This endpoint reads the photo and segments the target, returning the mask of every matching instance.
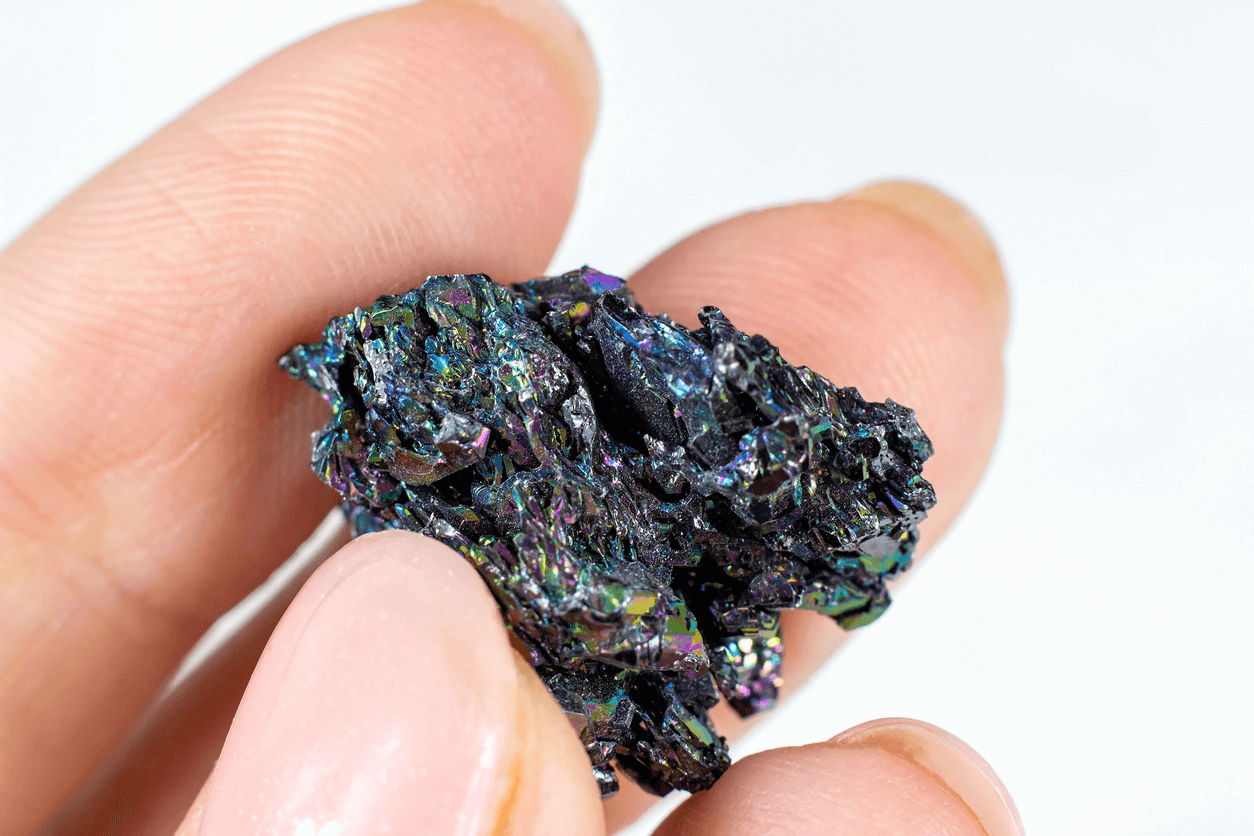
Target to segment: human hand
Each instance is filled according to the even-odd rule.
[[[4,567],[0,638],[0,834],[25,833],[42,821],[115,745],[202,631],[291,552],[335,500],[307,471],[308,433],[323,422],[322,405],[279,373],[273,359],[336,314],[430,274],[476,270],[508,282],[544,273],[570,212],[596,108],[592,61],[572,23],[540,4],[434,2],[349,23],[292,47],[233,82],[82,188],[0,256],[0,355],[7,384],[0,461],[0,530]],[[596,832],[604,826],[584,754],[531,671],[516,664],[489,596],[459,557],[420,536],[396,534],[361,539],[329,561],[295,601],[257,669],[212,784],[203,832],[320,833],[380,830],[442,832]],[[700,304],[717,303],[746,331],[767,334],[787,356],[879,400],[888,395],[914,406],[938,449],[926,471],[942,500],[923,530],[930,542],[952,521],[983,469],[998,423],[1005,296],[992,248],[961,209],[923,187],[887,185],[832,202],[785,207],[735,218],[685,239],[630,280],[646,307],[691,323]],[[808,832],[963,833],[1014,833],[1004,794],[976,757],[937,731],[901,723],[838,742],[749,757],[668,821],[664,833]],[[198,754],[218,751],[223,730],[193,712],[184,717],[188,754],[180,768],[149,775],[128,800],[132,824],[158,821],[164,799],[191,797],[204,778]],[[842,639],[829,620],[791,612],[785,623],[789,682],[800,682]],[[628,820],[646,799],[629,788],[606,807],[611,825]],[[237,698],[221,693],[208,710],[228,717]],[[731,737],[743,726],[724,712],[714,722]]]

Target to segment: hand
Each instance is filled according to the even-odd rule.
[[[509,282],[545,272],[572,207],[596,109],[595,73],[584,40],[563,13],[534,1],[479,3],[434,1],[345,24],[294,46],[243,75],[84,186],[0,255],[0,354],[4,384],[0,445],[0,836],[26,833],[49,817],[117,744],[203,630],[292,552],[336,500],[307,470],[309,432],[326,420],[322,404],[276,369],[275,358],[337,314],[433,274],[475,270]],[[241,704],[238,691],[260,648],[236,647],[216,685],[169,720],[183,758],[125,763],[125,806],[109,798],[110,832],[170,832],[221,750],[216,772],[184,827],[210,836],[235,832],[314,836],[376,832],[593,834],[631,819],[648,799],[628,788],[602,810],[578,741],[532,672],[513,656],[491,599],[467,564],[440,545],[413,534],[364,537],[328,560],[294,601],[263,654]],[[1006,297],[993,248],[961,208],[927,188],[887,183],[834,201],[778,208],[734,218],[688,237],[630,279],[644,305],[692,325],[701,304],[718,303],[744,331],[765,333],[787,356],[877,400],[889,396],[914,406],[938,450],[925,471],[942,500],[923,529],[930,543],[955,517],[980,475],[997,429]],[[874,725],[822,744],[748,757],[667,820],[663,833],[1016,833],[1018,825],[1003,789],[977,755],[935,728],[907,721]],[[830,620],[791,612],[784,625],[789,683],[801,682],[843,639]],[[745,725],[720,712],[718,728],[734,738]]]

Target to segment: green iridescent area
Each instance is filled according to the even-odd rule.
[[[587,269],[504,288],[479,275],[432,276],[416,289],[331,321],[320,342],[296,347],[280,361],[285,371],[314,388],[331,406],[331,420],[314,438],[313,470],[342,496],[355,533],[402,527],[434,537],[464,554],[490,586],[508,626],[581,735],[604,795],[617,790],[616,768],[653,792],[706,789],[729,764],[726,744],[710,724],[708,711],[721,697],[744,716],[770,707],[777,698],[783,661],[778,613],[797,607],[828,615],[848,630],[871,622],[890,604],[885,582],[909,567],[920,521],[935,497],[920,471],[932,448],[910,410],[892,402],[872,403],[806,369],[789,365],[766,339],[741,333],[717,308],[702,309],[697,331],[643,312],[622,280]]]

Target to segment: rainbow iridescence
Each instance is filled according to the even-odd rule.
[[[742,716],[773,706],[781,680],[780,610],[800,607],[828,615],[847,629],[870,623],[890,605],[884,582],[909,567],[919,522],[936,499],[920,470],[933,448],[909,409],[894,403],[866,403],[853,388],[838,388],[807,368],[791,366],[765,338],[743,334],[715,307],[702,309],[697,331],[643,311],[621,279],[587,269],[503,287],[480,275],[437,276],[402,296],[386,296],[328,324],[322,342],[295,347],[279,362],[290,375],[319,391],[333,415],[314,439],[313,470],[341,495],[356,534],[396,527],[421,532],[457,549],[475,566],[498,600],[504,620],[578,731],[605,796],[618,789],[614,765],[653,793],[707,788],[729,765],[728,749],[707,715],[721,694]]]

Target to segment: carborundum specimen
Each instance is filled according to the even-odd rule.
[[[587,269],[504,287],[481,275],[442,276],[331,321],[321,342],[296,347],[280,361],[289,374],[315,388],[333,409],[329,424],[315,436],[312,469],[341,494],[356,534],[398,527],[430,535],[464,554],[489,585],[510,628],[582,737],[604,796],[618,789],[613,764],[652,792],[707,789],[729,764],[726,744],[706,714],[721,694],[744,716],[772,706],[780,684],[779,612],[791,608],[814,609],[849,629],[874,621],[890,604],[884,582],[909,566],[919,523],[936,499],[920,468],[933,449],[908,407],[865,402],[853,388],[837,388],[808,368],[789,365],[764,337],[742,334],[716,307],[702,309],[698,331],[643,312],[622,280]]]

